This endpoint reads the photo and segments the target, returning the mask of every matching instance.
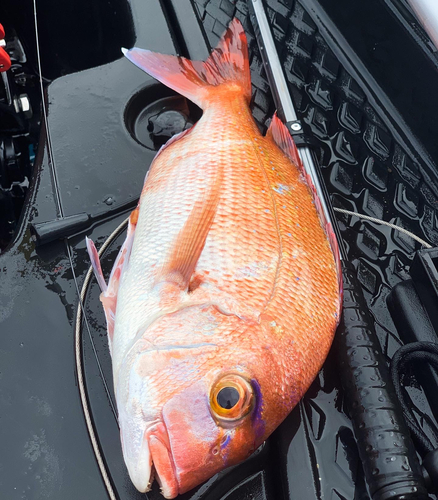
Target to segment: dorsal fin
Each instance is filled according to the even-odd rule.
[[[300,170],[303,174],[305,173],[303,165],[296,146],[290,133],[287,128],[283,123],[278,117],[276,113],[274,113],[271,123],[265,136],[272,138],[277,145],[291,160]]]
[[[190,280],[205,244],[206,239],[212,225],[220,198],[220,193],[223,175],[222,171],[218,171],[216,178],[203,197],[196,201],[188,218],[173,243],[168,256],[160,272],[155,281],[155,285],[162,282],[169,282],[174,283],[183,290],[187,290],[189,285]]]
[[[306,171],[300,157],[295,143],[288,129],[278,117],[276,113],[274,113],[271,123],[265,137],[272,138],[277,145],[299,169],[304,179],[310,190],[320,219],[321,225],[325,232],[334,256],[337,272],[340,295],[342,298],[343,286],[339,248],[333,228],[330,222],[326,220],[323,208],[320,199],[310,176]]]

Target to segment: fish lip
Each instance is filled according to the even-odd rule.
[[[163,497],[171,499],[176,497],[180,490],[180,485],[173,458],[168,433],[165,424],[161,421],[155,421],[147,424],[143,436],[140,452],[135,462],[126,459],[125,450],[125,444],[122,436],[122,447],[124,451],[125,459],[131,481],[139,492],[144,493],[150,491],[154,480],[157,480],[162,490]]]
[[[171,499],[178,495],[180,488],[180,484],[173,457],[168,432],[165,423],[161,421],[148,428],[146,432],[148,445],[152,462],[151,468],[157,481],[161,488],[163,496]]]
[[[148,492],[150,490],[154,477],[154,472],[152,460],[149,447],[149,444],[144,435],[139,455],[135,462],[131,462],[127,457],[123,435],[122,433],[122,447],[125,461],[131,481],[139,492],[144,493]]]

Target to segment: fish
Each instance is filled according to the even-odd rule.
[[[341,292],[338,250],[331,226],[322,217],[320,204],[300,161],[297,149],[285,125],[275,114],[264,137],[260,132],[250,112],[251,84],[247,40],[241,23],[234,19],[205,63],[135,48],[124,51],[126,57],[144,71],[201,107],[204,114],[193,127],[171,138],[157,153],[146,176],[137,208],[130,214],[127,235],[106,283],[95,245],[87,237],[87,246],[94,272],[102,292],[100,297],[106,318],[123,455],[132,482],[140,492],[147,492],[156,478],[164,497],[170,499],[199,485],[218,472],[246,459],[268,438],[305,394],[327,357],[339,319]]]

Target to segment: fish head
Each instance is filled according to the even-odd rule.
[[[255,330],[261,325],[227,325],[233,332],[227,332],[222,323],[220,333],[201,342],[161,345],[154,349],[140,342],[133,351],[128,366],[126,383],[119,384],[117,394],[123,453],[131,479],[139,491],[148,491],[154,478],[158,481],[166,498],[172,498],[193,488],[223,469],[241,462],[257,449],[292,409],[294,403],[279,389],[276,381],[275,356],[266,345],[260,345]],[[125,401],[121,401],[122,392],[129,395]],[[223,318],[226,324],[234,321],[228,317]],[[191,338],[203,340],[194,334]]]
[[[235,369],[219,373],[211,373],[173,396],[163,407],[163,421],[167,430],[175,472],[178,479],[179,493],[183,493],[200,484],[218,472],[247,458],[263,441],[263,437],[258,434],[252,418],[256,403],[256,394],[249,377],[240,370]]]

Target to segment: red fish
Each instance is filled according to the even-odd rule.
[[[250,112],[251,87],[246,36],[240,22],[234,20],[207,61],[199,62],[134,48],[124,55],[149,74],[203,108],[203,117],[189,130],[173,138],[157,153],[145,182],[137,209],[131,215],[127,237],[115,264],[107,287],[93,243],[88,239],[89,252],[102,290],[101,298],[107,319],[124,458],[132,481],[141,492],[148,491],[155,476],[166,498],[172,498],[194,487],[221,470],[247,458],[273,432],[302,397],[320,369],[328,353],[338,321],[340,293],[336,260],[303,173],[297,150],[285,126],[274,116],[266,136],[261,135]]]

